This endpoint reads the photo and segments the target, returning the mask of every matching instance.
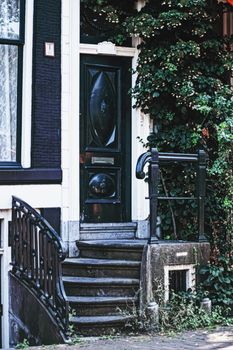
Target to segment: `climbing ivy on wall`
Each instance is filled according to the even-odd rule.
[[[140,51],[137,68],[137,81],[131,92],[136,102],[134,107],[139,107],[154,120],[154,133],[148,136],[148,145],[155,145],[160,151],[193,153],[199,148],[204,148],[209,156],[207,187],[206,223],[207,234],[212,243],[214,259],[226,252],[232,260],[233,222],[232,216],[233,204],[233,93],[230,87],[230,78],[233,67],[233,53],[229,50],[233,41],[233,37],[223,37],[221,16],[224,9],[231,9],[229,4],[222,4],[217,1],[197,0],[149,0],[140,11],[134,9],[135,1],[107,0],[83,0],[84,6],[90,6],[108,21],[114,23],[117,28],[117,33],[114,39],[109,38],[119,44],[127,37],[137,36],[141,38]],[[163,233],[166,238],[193,238],[196,222],[193,214],[197,208],[195,202],[190,204],[179,201],[173,210],[169,204],[160,206]],[[162,171],[162,181],[161,190],[172,195],[191,194],[194,188],[194,179],[192,169],[176,168],[171,169],[167,168]]]

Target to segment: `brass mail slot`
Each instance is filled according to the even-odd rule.
[[[94,164],[109,164],[114,165],[114,158],[112,157],[92,157],[91,159],[91,163]]]

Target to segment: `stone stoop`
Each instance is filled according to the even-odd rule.
[[[72,311],[70,319],[70,322],[78,335],[92,335],[107,334],[124,327],[131,317],[129,312],[138,308],[139,304],[140,272],[141,267],[142,251],[146,242],[141,240],[111,240],[100,240],[80,241],[76,243],[79,250],[79,256],[75,258],[69,258],[64,261],[63,266],[63,280],[70,307]]]
[[[103,240],[107,239],[114,240],[119,240],[134,239],[135,237],[136,232],[137,228],[137,223],[135,222],[127,222],[125,223],[84,223],[80,225],[80,241],[93,240]]]

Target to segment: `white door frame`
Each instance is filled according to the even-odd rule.
[[[134,47],[120,47],[108,42],[100,43],[96,45],[92,44],[81,44],[79,39],[80,35],[80,1],[74,0],[63,0],[62,5],[62,162],[63,178],[62,191],[63,201],[62,210],[62,219],[63,225],[62,234],[63,240],[68,242],[74,247],[73,243],[79,238],[77,234],[79,227],[80,212],[79,195],[79,135],[77,132],[79,129],[79,100],[80,54],[107,55],[132,58],[132,69],[136,67],[138,57],[137,40],[134,40],[135,44]],[[144,181],[135,179],[135,167],[138,156],[145,151],[142,144],[137,139],[138,136],[145,140],[149,133],[150,127],[150,123],[149,118],[141,113],[140,110],[132,108],[132,152],[131,156],[132,162],[131,172],[132,184],[132,221],[142,222],[147,218],[149,211],[148,201],[144,200],[147,193],[147,186]],[[132,86],[134,85],[136,76],[132,75]],[[139,236],[143,235],[142,233],[138,232]]]

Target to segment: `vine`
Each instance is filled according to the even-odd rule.
[[[229,83],[233,67],[233,54],[230,50],[233,42],[233,37],[222,35],[222,11],[233,9],[228,3],[220,3],[216,0],[148,0],[143,8],[139,11],[133,10],[133,1],[128,2],[120,0],[82,0],[88,6],[92,6],[96,11],[105,16],[106,20],[117,25],[117,33],[114,40],[119,44],[128,37],[137,36],[141,38],[140,51],[136,70],[137,78],[136,83],[131,92],[136,101],[135,105],[154,120],[154,133],[148,136],[148,145],[155,145],[160,151],[193,153],[199,148],[204,148],[209,156],[207,183],[206,223],[206,232],[212,244],[212,264],[225,268],[221,262],[223,255],[229,262],[228,267],[233,265],[233,140],[233,93]],[[177,196],[185,194],[192,195],[195,183],[191,169],[177,168],[173,169],[166,168],[163,173],[163,181],[169,194]],[[196,203],[186,204],[180,200],[172,211],[176,221],[176,231],[179,238],[193,238],[196,224],[194,213],[196,209]],[[161,204],[160,212],[164,237],[172,238],[172,225],[174,218],[168,205]],[[233,273],[230,272],[230,282],[233,283]]]

